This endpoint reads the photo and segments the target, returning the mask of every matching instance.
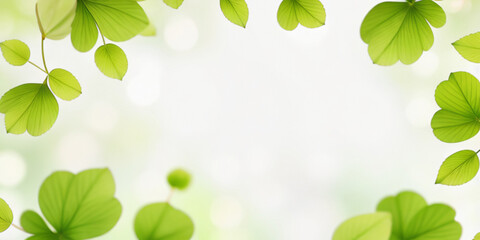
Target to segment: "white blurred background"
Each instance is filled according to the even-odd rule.
[[[463,239],[471,239],[480,229],[480,209],[479,178],[461,187],[447,187],[434,184],[437,172],[444,158],[458,150],[480,148],[477,137],[461,144],[445,144],[435,138],[429,125],[431,117],[438,108],[434,100],[434,88],[453,71],[468,71],[480,78],[480,67],[461,58],[450,44],[461,37],[480,30],[480,2],[472,0],[451,0],[438,2],[448,14],[447,25],[435,31],[435,45],[410,67],[399,64],[389,67],[374,66],[359,35],[360,24],[366,14],[380,0],[322,0],[327,12],[326,26],[316,29],[298,28],[291,32],[281,29],[276,20],[276,11],[281,1],[265,1],[249,0],[250,18],[246,29],[233,25],[222,16],[218,1],[186,0],[179,10],[170,9],[159,0],[150,0],[141,3],[157,28],[157,37],[138,37],[118,45],[127,53],[130,68],[123,82],[107,78],[97,70],[93,58],[94,50],[84,54],[74,51],[69,39],[45,43],[48,68],[66,68],[79,79],[83,88],[83,96],[71,102],[60,101],[60,114],[54,127],[42,137],[8,135],[0,130],[0,195],[13,207],[16,224],[25,209],[38,209],[37,197],[40,183],[55,170],[81,171],[88,168],[108,166],[113,172],[117,185],[117,195],[124,207],[121,220],[111,232],[98,239],[134,239],[133,218],[140,207],[148,203],[165,200],[169,190],[164,176],[173,168],[182,167],[194,174],[193,184],[187,191],[174,194],[173,205],[187,212],[196,224],[195,240],[252,240],[261,239],[292,240],[329,239],[339,222],[358,214],[372,212],[381,198],[407,189],[423,194],[429,203],[444,202],[457,209],[457,219],[463,226]],[[40,39],[34,15],[34,0],[0,1],[0,40],[19,39],[31,46],[33,62],[40,63]],[[22,83],[43,81],[44,75],[32,66],[14,67],[0,59],[0,94]],[[1,240],[24,239],[26,235],[12,228],[0,235]],[[4,114],[0,118],[4,127]]]

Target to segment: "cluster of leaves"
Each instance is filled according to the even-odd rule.
[[[57,240],[62,239],[79,240],[95,238],[108,232],[115,226],[121,215],[122,207],[118,199],[114,198],[115,190],[115,182],[109,169],[91,169],[75,174],[65,171],[58,171],[49,176],[40,187],[39,196],[39,205],[44,218],[34,211],[28,210],[23,213],[20,220],[21,227],[17,227],[32,235],[28,240]],[[194,228],[192,220],[183,212],[173,207],[167,202],[160,202],[147,205],[140,210],[135,218],[134,229],[139,240],[168,239],[187,240],[192,237]],[[13,212],[4,200],[0,198],[0,233],[12,226],[13,220]],[[169,174],[168,180],[173,179],[176,185],[171,185],[172,189],[179,189],[177,185],[184,189],[189,185],[190,175],[183,170],[175,170]],[[53,231],[44,220],[45,218],[54,229]]]
[[[359,239],[394,240],[427,239],[444,240],[456,240],[460,239],[462,229],[460,224],[455,221],[455,210],[444,204],[427,204],[423,197],[413,192],[402,192],[395,196],[389,196],[380,201],[378,205],[375,213],[367,214],[354,217],[342,223],[335,231],[332,240],[355,240]]]
[[[441,109],[436,112],[432,118],[431,125],[434,134],[439,140],[449,143],[458,143],[469,139],[475,136],[480,130],[480,83],[477,78],[471,74],[466,72],[455,72],[450,74],[449,79],[440,83],[435,92],[435,99],[438,105]],[[478,151],[468,150],[461,150],[447,157],[441,166],[435,183],[447,185],[460,185],[469,181],[475,177],[479,169],[479,162]],[[463,37],[452,44],[459,53],[466,59],[472,62],[480,63],[480,32]]]

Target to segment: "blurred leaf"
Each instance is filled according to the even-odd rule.
[[[473,240],[480,240],[480,233],[477,233],[474,238]]]
[[[391,240],[397,240],[416,239],[421,240],[425,239],[448,240],[459,240],[461,233],[461,227],[459,223],[455,221],[455,211],[446,205],[440,204],[427,205],[424,199],[418,194],[411,192],[403,192],[395,196],[391,196],[384,199],[377,205],[377,211],[384,212],[391,212],[393,221]]]
[[[182,169],[175,169],[168,174],[167,178],[168,182],[172,188],[176,188],[182,190],[187,188],[189,184],[191,179],[191,175],[186,171]]]
[[[13,215],[12,211],[8,205],[4,200],[0,198],[0,232],[3,232],[9,228],[13,221]]]
[[[190,240],[193,234],[194,228],[192,220],[183,212],[174,208],[169,203],[155,203],[146,206],[139,211],[135,219],[135,232],[139,240]]]
[[[242,27],[245,28],[248,20],[249,14],[249,10],[247,4],[244,0],[220,0],[220,6],[223,13],[226,18],[233,23]]]
[[[64,100],[69,101],[74,99],[78,97],[81,93],[81,87],[77,79],[69,72],[63,69],[53,69],[49,74],[49,83],[52,90],[57,96]]]
[[[477,63],[480,63],[480,32],[476,32],[478,33],[471,34],[462,38],[458,40],[452,44],[455,48],[463,57],[469,61]]]
[[[433,117],[431,122],[431,126],[436,137],[442,141],[451,143],[464,141],[476,135],[480,129],[480,83],[474,76],[466,72],[455,72],[450,75],[449,80],[441,82],[438,86],[435,92],[435,99],[441,110],[437,111]]]
[[[151,21],[150,21],[149,25],[140,33],[142,36],[150,37],[151,36],[155,36],[157,34],[156,29],[156,28]]]
[[[81,172],[76,175],[69,172],[63,171],[56,172],[49,176],[43,183],[40,189],[39,198],[39,204],[43,214],[48,221],[57,231],[56,235],[63,239],[79,240],[97,237],[104,234],[113,228],[119,219],[121,212],[121,206],[118,200],[114,197],[115,185],[111,172],[107,169],[92,169]]]
[[[390,236],[392,225],[392,219],[390,213],[382,212],[376,212],[378,213],[367,214],[354,217],[342,223],[336,230],[333,236],[332,240],[367,240],[371,239],[380,240],[388,240]]]
[[[5,93],[0,100],[0,112],[5,114],[5,121],[7,133],[20,134],[24,133],[26,131],[33,136],[38,136],[44,133],[52,127],[57,118],[59,109],[58,104],[54,96],[46,84],[25,84],[14,88]]]
[[[439,171],[436,181],[437,184],[452,185],[460,185],[465,183],[469,181],[474,178],[478,171],[479,167],[479,159],[476,152],[469,150],[464,150],[455,153],[448,157],[443,163]]]
[[[97,0],[78,0],[78,7],[72,27],[72,34],[71,38],[73,46],[78,50],[82,52],[88,51],[94,46],[98,37],[98,33],[94,28],[95,23],[103,35],[110,40],[118,42],[128,40],[141,33],[148,25],[149,21],[143,9],[136,1],[128,0],[117,0],[113,1]]]
[[[26,232],[28,233],[42,235],[53,235],[53,233],[46,224],[44,220],[41,218],[39,214],[33,211],[29,210],[27,210],[22,214],[21,219],[21,225]]]
[[[446,15],[442,8],[436,3],[431,0],[419,0],[421,1],[399,2],[384,2],[377,5],[368,13],[361,25],[361,37],[364,42],[368,44],[368,51],[373,63],[381,65],[393,65],[399,60],[405,64],[410,64],[418,60],[424,51],[428,50],[432,47],[434,40],[433,32],[428,23],[436,28],[442,27],[446,22]]]
[[[163,0],[165,4],[171,7],[172,8],[177,9],[181,6],[184,1],[185,0]]]
[[[125,54],[121,48],[113,44],[107,44],[98,48],[95,54],[95,61],[97,66],[102,73],[111,78],[122,80],[127,71],[128,67],[128,62],[127,58]]]
[[[37,0],[36,10],[37,18],[41,33],[47,38],[57,40],[63,39],[65,37],[71,32],[71,27],[73,20],[75,16],[75,12],[77,1],[75,0],[64,0],[60,1],[56,0]]]
[[[318,0],[283,0],[279,7],[277,14],[277,20],[281,27],[289,31],[293,30],[297,27],[299,23],[304,26],[310,28],[314,28],[322,26],[325,24],[326,15],[325,10],[322,3]]]
[[[24,43],[22,41],[16,40],[8,40],[0,43],[0,47],[2,51],[2,53],[7,62],[15,66],[21,66],[25,64],[29,61],[30,55],[30,50],[28,46]]]

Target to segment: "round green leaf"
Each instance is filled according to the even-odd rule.
[[[469,150],[464,150],[455,153],[448,157],[443,163],[440,169],[436,180],[436,184],[453,185],[460,185],[465,183],[469,181],[474,178],[477,173],[479,169],[479,159],[476,152]]]
[[[190,240],[193,234],[194,226],[192,220],[183,212],[174,208],[169,203],[155,203],[146,206],[139,211],[135,219],[135,233],[139,240]]]
[[[248,20],[249,14],[249,10],[247,4],[244,0],[220,0],[220,6],[223,13],[226,18],[231,22],[244,28],[245,28]]]
[[[310,28],[314,28],[322,26],[325,24],[326,15],[325,10],[322,3],[318,0],[283,0],[279,7],[277,14],[277,20],[281,27],[289,31],[293,30],[297,27],[299,23],[304,26]]]
[[[75,16],[75,12],[77,1],[75,0],[64,0],[60,1],[56,0],[37,0],[36,10],[37,18],[41,33],[45,37],[51,39],[57,40],[62,39],[68,35],[71,31],[71,27],[73,20]]]
[[[431,125],[433,132],[438,139],[445,142],[460,142],[468,139],[476,135],[480,129],[480,123],[479,119],[480,113],[480,82],[472,75],[466,72],[455,72],[450,75],[449,80],[443,82],[439,84],[435,92],[435,98],[437,103],[441,109],[432,117]]]
[[[3,55],[6,60],[6,61],[15,66],[21,66],[25,64],[29,61],[30,55],[30,50],[28,46],[24,43],[22,41],[16,40],[6,40],[8,41],[1,42],[0,45],[1,50]]]
[[[86,52],[92,49],[96,43],[98,38],[98,31],[97,26],[95,20],[85,5],[84,1],[78,1],[76,12],[74,20],[72,24],[71,41],[74,48],[81,52]]]
[[[0,232],[2,232],[8,229],[12,223],[13,221],[13,213],[9,206],[8,205],[4,200],[0,198]]]
[[[354,217],[348,220],[343,223],[336,229],[334,234],[332,240],[358,240],[362,239],[366,240],[370,239],[381,240],[388,240],[390,236],[392,224],[391,214],[386,212],[376,212],[378,213],[367,214]]]
[[[20,222],[21,222],[21,225],[26,232],[37,235],[44,235],[42,234],[50,235],[53,233],[52,232],[46,224],[44,220],[41,218],[39,214],[34,211],[28,210],[22,214]]]
[[[410,64],[418,60],[424,51],[428,50],[432,47],[434,40],[433,32],[428,23],[437,29],[446,23],[446,14],[438,4],[431,0],[419,0],[421,1],[401,2],[384,2],[377,5],[368,13],[362,23],[360,32],[362,40],[369,45],[368,51],[373,63],[381,65],[393,65],[399,60],[405,64]]]
[[[95,61],[97,66],[102,73],[111,78],[122,80],[127,71],[128,67],[128,61],[126,56],[123,50],[119,47],[113,44],[107,44],[98,48],[95,54]]]
[[[184,0],[163,0],[165,4],[171,7],[172,8],[177,9],[183,4]]]
[[[452,44],[455,48],[466,60],[477,63],[480,63],[480,32],[476,32],[478,33],[471,34],[460,39],[453,43]]]
[[[40,189],[39,196],[39,203],[41,211],[50,224],[55,228],[58,234],[67,239],[90,239],[104,234],[113,228],[116,224],[121,214],[121,206],[119,201],[114,197],[115,189],[115,184],[111,172],[107,169],[92,169],[81,172],[76,175],[64,171],[56,172],[49,176],[43,183]]]
[[[168,182],[172,188],[176,188],[182,190],[187,188],[189,184],[191,179],[191,175],[186,171],[182,169],[176,169],[169,173],[167,177]]]
[[[74,99],[78,97],[81,93],[81,87],[77,79],[69,72],[63,69],[53,69],[49,74],[49,83],[52,90],[57,96],[64,100],[69,101]]]
[[[57,118],[59,110],[58,104],[56,99],[46,84],[25,84],[14,88],[5,93],[0,100],[0,112],[5,114],[5,122],[7,133],[20,134],[24,133],[26,131],[33,136],[38,136],[49,130],[55,122]]]

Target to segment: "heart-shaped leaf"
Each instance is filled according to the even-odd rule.
[[[392,224],[392,218],[390,213],[384,212],[376,212],[378,213],[367,214],[354,217],[342,223],[336,230],[333,236],[332,240],[366,240],[370,239],[381,240],[388,240],[390,236],[391,232]]]
[[[139,211],[135,219],[135,232],[139,240],[155,240],[159,239],[164,240],[190,240],[193,234],[194,228],[192,220],[183,212],[174,208],[168,203],[155,203],[146,206]]]
[[[64,100],[69,101],[74,99],[78,97],[81,93],[81,87],[77,79],[69,72],[63,69],[53,69],[49,74],[49,83],[52,90],[57,96]]]
[[[184,0],[163,0],[165,4],[171,7],[172,8],[177,9],[183,4]]]
[[[111,78],[122,80],[128,69],[128,61],[126,55],[123,50],[119,47],[113,44],[107,44],[98,48],[95,54],[95,61],[97,66],[102,73]]]
[[[5,114],[5,122],[7,133],[20,134],[24,133],[26,131],[33,136],[38,136],[44,133],[52,127],[57,118],[59,109],[57,101],[55,97],[45,83],[43,84],[25,84],[14,88],[5,93],[0,100],[0,112]]]
[[[21,66],[25,64],[29,61],[30,55],[30,50],[28,46],[24,43],[22,41],[16,40],[6,40],[8,41],[1,42],[0,45],[1,50],[3,55],[6,60],[6,61],[15,66]]]
[[[322,26],[325,24],[326,15],[325,10],[322,3],[318,0],[283,0],[279,7],[277,14],[277,20],[281,27],[289,31],[293,30],[297,27],[299,23],[304,26],[310,28],[314,28]]]
[[[43,36],[47,38],[57,40],[62,39],[68,35],[71,31],[71,27],[73,20],[75,16],[75,12],[77,1],[75,0],[64,0],[60,1],[56,0],[38,0],[36,7],[37,18],[40,30]]]
[[[220,0],[220,6],[223,13],[226,18],[233,23],[242,27],[245,28],[248,20],[249,14],[249,10],[247,4],[244,0]]]
[[[0,232],[2,232],[8,229],[12,223],[13,221],[13,213],[9,206],[8,205],[4,200],[0,198]]]
[[[422,0],[418,1],[392,2],[384,2],[377,5],[368,13],[362,23],[360,32],[362,40],[369,45],[368,51],[373,63],[381,65],[393,65],[399,60],[405,64],[409,64],[413,63],[419,59],[423,52],[428,50],[432,47],[434,40],[433,32],[429,24],[436,28],[442,27],[446,22],[446,14],[438,4],[431,0]]]
[[[478,33],[471,34],[462,38],[458,40],[452,44],[455,48],[463,57],[469,61],[477,63],[480,63],[480,32],[476,32]]]
[[[455,153],[448,157],[443,163],[439,171],[437,178],[436,183],[447,185],[460,185],[465,183],[469,181],[474,178],[477,173],[479,169],[479,159],[476,152],[469,150],[464,150]]]
[[[39,203],[41,211],[50,224],[55,228],[56,232],[52,234],[39,215],[31,211],[25,212],[22,217],[22,226],[24,226],[27,232],[34,234],[30,239],[63,239],[78,240],[94,238],[104,234],[114,227],[120,217],[121,211],[121,206],[118,200],[114,197],[115,185],[111,172],[107,169],[92,169],[81,172],[76,175],[72,173],[64,171],[55,172],[44,181],[40,189],[39,198]]]
[[[443,82],[439,84],[435,92],[435,99],[441,110],[437,111],[433,117],[431,122],[431,126],[435,135],[439,140],[450,143],[463,141],[469,139],[477,134],[480,129],[480,82],[472,75],[466,72],[455,72],[450,75],[449,80]]]

